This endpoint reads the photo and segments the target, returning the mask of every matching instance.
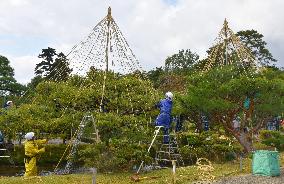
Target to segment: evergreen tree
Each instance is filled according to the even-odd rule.
[[[193,69],[194,64],[198,62],[199,58],[199,56],[195,53],[191,52],[190,48],[186,50],[181,50],[176,54],[174,54],[166,59],[165,62],[165,71],[170,72],[176,72],[178,73],[183,72],[187,72],[191,69]]]
[[[259,62],[260,64],[265,66],[272,65],[277,61],[277,60],[273,58],[272,54],[270,52],[266,47],[267,44],[263,39],[264,36],[256,31],[257,30],[247,30],[243,31],[240,31],[236,34],[244,44],[247,47],[251,50],[253,54]]]
[[[23,92],[24,88],[24,86],[18,83],[14,77],[14,70],[10,65],[10,61],[5,57],[0,55],[0,94],[1,96],[12,95],[19,95]]]
[[[35,70],[35,74],[44,78],[45,76],[48,80],[59,81],[64,81],[68,78],[69,74],[73,71],[69,67],[68,59],[67,58],[62,52],[58,54],[57,54],[55,49],[49,47],[46,49],[42,49],[42,53],[38,57],[44,59],[39,63],[37,64]],[[55,59],[53,58],[56,57]]]

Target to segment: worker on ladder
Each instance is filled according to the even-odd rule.
[[[34,132],[28,132],[25,136],[26,141],[24,143],[25,153],[25,157],[24,161],[25,165],[25,173],[24,175],[25,177],[30,176],[35,176],[38,174],[37,171],[37,165],[36,167],[37,158],[39,155],[45,152],[45,148],[44,147],[40,149],[39,150],[39,145],[41,145],[47,143],[47,141],[46,139],[40,140],[35,140],[35,136]]]
[[[163,126],[164,134],[163,143],[165,144],[169,144],[170,139],[169,138],[169,132],[171,121],[171,114],[173,103],[173,95],[171,92],[167,92],[165,95],[165,99],[163,99],[155,106],[160,109],[160,113],[157,118],[155,124],[155,126]]]

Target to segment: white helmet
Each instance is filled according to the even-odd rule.
[[[25,139],[30,140],[32,140],[35,134],[33,133],[35,132],[29,132],[25,135]]]
[[[6,105],[10,105],[12,102],[13,101],[8,101],[7,100]]]
[[[165,97],[171,100],[173,99],[173,96],[172,92],[167,92],[165,95]]]

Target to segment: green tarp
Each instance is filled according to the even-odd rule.
[[[279,155],[280,154],[276,151],[260,150],[253,152],[252,171],[253,175],[272,176],[279,176],[280,174]]]

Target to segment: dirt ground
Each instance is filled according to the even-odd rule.
[[[214,182],[214,184],[284,184],[284,170],[282,167],[280,174],[280,176],[276,177],[259,176],[247,175],[230,177],[221,179],[220,181]]]

